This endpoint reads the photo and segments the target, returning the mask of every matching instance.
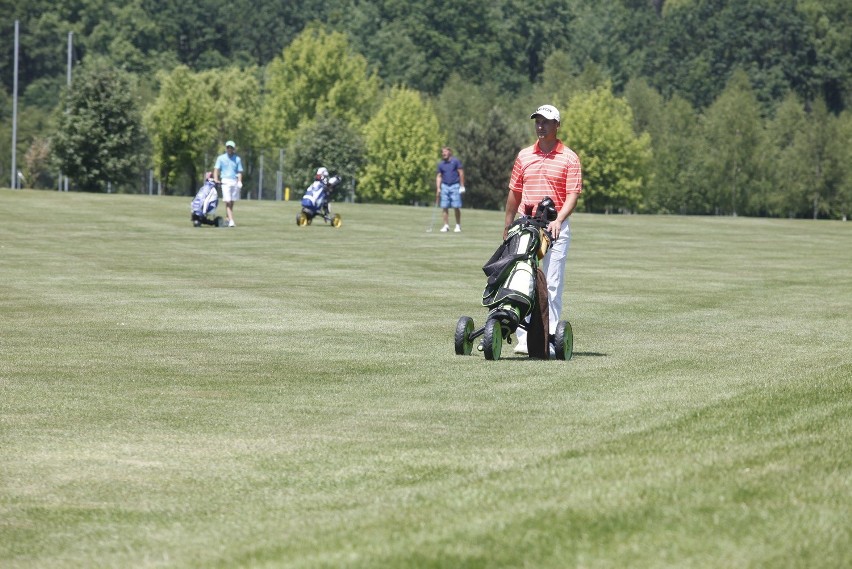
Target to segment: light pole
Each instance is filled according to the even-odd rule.
[[[16,147],[17,125],[17,101],[18,79],[18,63],[19,41],[19,21],[16,19],[14,29],[14,53],[13,76],[13,103],[12,130],[11,161],[11,188],[16,189],[17,187]]]
[[[73,36],[73,32],[69,31],[68,33],[67,60],[67,79],[66,83],[68,91],[70,91],[72,71]],[[64,190],[66,193],[69,189],[69,180],[66,175],[64,178]],[[68,110],[66,107],[66,114]]]

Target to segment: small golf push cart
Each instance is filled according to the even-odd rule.
[[[303,227],[311,224],[315,216],[319,216],[328,224],[335,228],[339,228],[342,224],[341,215],[332,213],[330,207],[331,197],[335,188],[342,179],[336,175],[329,177],[328,172],[325,168],[320,168],[316,175],[316,179],[304,193],[301,203],[301,210],[296,217],[297,226]]]
[[[219,227],[224,227],[225,223],[222,217],[214,215],[218,205],[218,190],[220,185],[213,180],[212,172],[205,173],[205,182],[197,192],[190,206],[191,212],[191,220],[194,227],[200,227],[204,225],[209,225]]]
[[[470,355],[476,338],[482,338],[477,347],[488,360],[500,360],[503,341],[512,342],[511,336],[519,327],[527,332],[529,357],[547,358],[554,353],[556,359],[570,360],[573,354],[573,332],[569,321],[560,321],[553,332],[549,330],[546,281],[539,265],[551,245],[551,238],[546,229],[549,222],[555,220],[557,213],[553,201],[548,197],[539,202],[534,215],[522,215],[509,226],[506,239],[483,267],[488,280],[482,299],[482,305],[489,309],[484,327],[476,329],[472,317],[462,316],[458,321],[455,331],[455,354]]]

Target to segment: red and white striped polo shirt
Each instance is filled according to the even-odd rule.
[[[522,194],[519,212],[531,214],[542,199],[547,196],[551,197],[557,210],[561,209],[568,193],[582,193],[582,175],[581,166],[578,156],[559,139],[551,152],[545,153],[540,150],[538,141],[532,146],[522,149],[515,160],[509,184],[510,191]]]

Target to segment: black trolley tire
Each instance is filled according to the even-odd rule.
[[[556,359],[568,361],[573,357],[573,331],[571,325],[568,321],[560,321],[557,325],[554,336],[555,352]]]
[[[501,354],[503,339],[501,325],[499,321],[495,319],[489,319],[486,323],[484,328],[483,345],[485,358],[489,360],[499,360]]]
[[[470,355],[472,351],[473,341],[470,337],[474,329],[474,324],[473,319],[467,316],[461,316],[456,327],[454,341],[456,355]]]

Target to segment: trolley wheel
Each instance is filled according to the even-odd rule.
[[[497,360],[500,358],[503,340],[501,325],[499,321],[495,319],[489,319],[486,323],[484,328],[483,345],[485,358],[489,360]]]
[[[557,325],[555,335],[554,333],[555,354],[557,359],[562,360],[571,360],[573,353],[573,331],[569,321],[560,321]]]
[[[216,216],[214,220],[215,226],[218,227],[223,227],[226,225],[224,219],[220,216]]]
[[[339,228],[342,224],[342,220],[340,215],[339,214],[335,214],[332,218],[331,223],[334,228]]]
[[[302,227],[307,226],[310,222],[310,221],[307,216],[304,212],[300,212],[296,217],[296,221],[298,226]]]
[[[473,343],[471,337],[474,327],[474,323],[471,317],[463,316],[458,321],[455,331],[455,351],[456,355],[471,355]]]

